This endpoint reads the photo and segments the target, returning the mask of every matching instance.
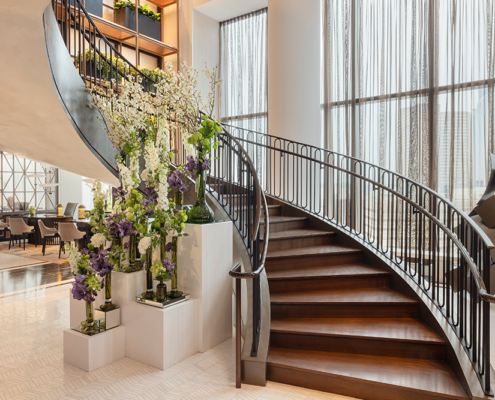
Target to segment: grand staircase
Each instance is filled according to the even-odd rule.
[[[395,290],[391,284],[390,273],[368,263],[362,250],[340,244],[335,232],[314,228],[309,217],[291,215],[290,209],[275,204],[269,206],[270,237],[267,258],[265,265],[270,289],[271,311],[270,349],[267,367],[267,378],[273,381],[370,400],[405,399],[464,399],[468,396],[445,360],[445,341],[419,318],[418,301]]]

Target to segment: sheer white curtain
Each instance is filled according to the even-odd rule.
[[[220,23],[220,75],[222,80],[221,91],[221,116],[222,122],[258,132],[266,133],[267,128],[267,10],[266,8]]]
[[[415,0],[407,1],[385,0],[323,0],[323,86],[322,117],[325,137],[330,149],[369,161],[398,172],[433,188],[468,212],[472,209],[484,190],[489,168],[489,154],[494,151],[493,111],[493,54],[494,36],[493,32],[494,8],[490,0]]]

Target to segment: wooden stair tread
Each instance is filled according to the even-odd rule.
[[[383,276],[391,275],[387,272],[365,264],[342,264],[344,265],[326,266],[312,266],[295,269],[285,269],[281,270],[267,271],[267,276],[269,280],[282,280],[305,279],[316,279],[324,277],[340,278],[351,277],[360,277]]]
[[[334,232],[318,230],[304,229],[296,229],[294,230],[289,230],[277,232],[270,233],[269,238],[269,242],[271,241],[289,239],[306,238],[324,236],[331,236],[336,234]],[[275,217],[273,216],[269,219],[271,223],[271,219]]]
[[[292,222],[305,221],[309,219],[306,217],[285,216],[284,216],[270,216],[269,219],[270,224],[283,223],[288,222]],[[263,216],[260,220],[260,224],[264,224],[265,220]]]
[[[373,339],[383,339],[397,341],[444,345],[445,343],[436,333],[416,319],[412,318],[282,318],[271,320],[271,331],[280,333],[299,334],[318,336],[334,336]]]
[[[336,353],[279,348],[271,348],[268,359],[268,369],[279,367],[296,372],[303,371],[325,376],[339,377],[353,381],[367,381],[384,386],[397,387],[398,397],[402,388],[420,392],[435,393],[454,399],[464,399],[468,398],[451,369],[442,361],[411,359],[343,353]],[[418,393],[419,400],[422,394]]]
[[[319,291],[308,291],[277,293],[272,293],[270,297],[271,303],[296,304],[316,304],[327,303],[336,304],[365,303],[370,304],[374,303],[389,304],[414,304],[418,303],[414,299],[386,287],[380,287],[378,288],[368,288],[346,289]]]
[[[295,248],[280,250],[270,251],[268,246],[267,259],[284,258],[304,257],[313,256],[323,255],[350,254],[361,253],[362,250],[346,246],[331,244],[333,245],[312,246],[299,248]]]

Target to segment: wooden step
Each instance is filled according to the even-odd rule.
[[[296,248],[271,251],[269,241],[266,263],[267,271],[278,269],[297,268],[302,268],[308,266],[323,266],[344,264],[353,263],[358,263],[362,262],[362,250],[340,245],[333,245],[312,246],[301,248]]]
[[[468,398],[452,371],[445,363],[440,361],[411,359],[343,353],[277,348],[271,348],[269,355],[267,367],[267,379],[273,381],[368,400],[421,400],[464,399]]]
[[[445,355],[445,343],[436,333],[416,319],[410,318],[286,318],[271,320],[270,346],[275,347],[323,351],[336,351],[349,353],[424,359],[443,360]]]
[[[327,231],[307,229],[299,229],[295,230],[289,230],[277,232],[270,232],[269,241],[269,247],[270,251],[283,250],[288,249],[331,244],[335,242],[335,233]]]
[[[279,269],[267,271],[267,275],[269,282],[270,293],[277,293],[290,291],[307,290],[346,289],[358,288],[381,287],[388,286],[390,274],[387,272],[365,264],[343,264],[345,265],[321,266],[312,266],[294,269]]]
[[[340,318],[344,317],[353,318],[415,318],[417,314],[417,302],[410,298],[389,288],[384,287],[380,288],[364,288],[318,291],[296,291],[280,293],[272,293],[270,297],[272,318]]]
[[[269,218],[270,227],[270,233],[280,232],[282,231],[291,230],[302,229],[306,228],[309,220],[307,217],[282,216],[274,216]],[[264,226],[265,220],[266,219],[262,218],[259,223]]]

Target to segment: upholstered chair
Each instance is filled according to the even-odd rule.
[[[11,232],[9,244],[9,250],[11,247],[12,242],[16,237],[24,239],[24,251],[25,249],[25,241],[28,235],[34,233],[34,227],[26,224],[22,218],[10,218],[9,227]]]
[[[73,217],[75,211],[77,207],[78,203],[69,203],[71,202],[67,203],[66,207],[64,211],[64,215],[67,216]]]
[[[78,230],[73,222],[66,223],[58,223],[58,232],[60,236],[60,240],[59,259],[61,256],[61,252],[63,248],[65,254],[64,243],[69,242],[75,241],[76,245],[78,240],[84,239],[86,233]]]
[[[39,218],[38,223],[39,227],[42,239],[43,239],[43,243],[42,254],[45,255],[46,245],[46,238],[49,237],[53,237],[58,236],[58,232],[56,228],[52,228],[46,227],[42,220],[40,219]]]

